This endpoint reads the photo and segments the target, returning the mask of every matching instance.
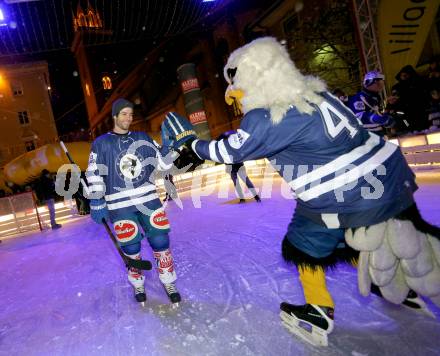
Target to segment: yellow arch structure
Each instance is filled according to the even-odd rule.
[[[431,30],[440,5],[440,0],[381,0],[379,3],[377,25],[378,39],[382,61],[383,69],[388,85],[392,85],[394,81],[394,77],[404,65],[411,65],[416,68],[427,38]]]
[[[24,185],[39,177],[43,169],[47,169],[49,172],[56,173],[62,165],[70,163],[59,143],[45,145],[37,149],[23,154],[5,165],[3,169],[3,176],[0,175],[0,189],[8,190],[5,185],[5,181],[10,181],[18,185]],[[73,159],[82,171],[86,170],[91,146],[90,142],[73,142],[65,144]]]

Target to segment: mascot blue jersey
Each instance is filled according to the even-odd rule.
[[[86,177],[89,184],[89,191],[90,199],[98,199],[100,204],[108,209],[112,215],[123,209],[127,212],[139,210],[136,206],[143,206],[149,209],[156,209],[160,202],[156,191],[155,180],[155,170],[168,170],[172,164],[167,164],[162,156],[158,145],[146,134],[142,132],[129,132],[125,134],[118,134],[110,132],[100,136],[93,142],[90,155]]]
[[[399,147],[364,129],[353,113],[335,97],[328,93],[321,93],[323,100],[311,115],[298,112],[295,107],[289,109],[279,124],[273,124],[268,109],[254,109],[245,115],[237,132],[226,139],[211,142],[196,140],[192,143],[193,150],[202,158],[228,164],[263,158],[268,158],[273,166],[288,183],[297,198],[297,212],[320,224],[330,228],[368,226],[391,218],[413,203],[412,195],[417,188],[414,175],[408,166]]]

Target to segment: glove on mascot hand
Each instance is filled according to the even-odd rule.
[[[91,200],[90,201],[90,211],[91,217],[96,223],[101,224],[103,223],[103,219],[108,220],[109,218],[109,214],[104,200],[99,200],[93,199]]]
[[[169,112],[166,116],[164,121],[161,126],[162,136],[162,145],[165,146],[172,147],[173,149],[177,149],[186,143],[191,140],[192,141],[197,138],[196,134],[191,123],[187,119],[180,115],[174,112]]]
[[[184,145],[180,151],[180,155],[179,156],[176,160],[175,162],[175,166],[179,169],[181,169],[185,168],[185,171],[192,171],[205,162],[204,160],[200,159],[197,155],[191,148],[191,142],[194,140],[188,140]],[[190,165],[190,167],[187,166]]]

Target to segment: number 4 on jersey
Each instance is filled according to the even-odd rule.
[[[324,102],[320,104],[319,108],[323,117],[327,132],[332,139],[336,138],[345,128],[351,137],[355,136],[357,132],[356,128],[352,126],[346,116],[339,111],[333,106],[328,102],[324,101]],[[335,124],[336,119],[340,121]]]

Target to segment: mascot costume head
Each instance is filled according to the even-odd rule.
[[[292,61],[285,47],[272,37],[265,37],[257,39],[233,52],[230,56],[224,70],[224,76],[229,85],[225,95],[226,103],[231,104],[234,99],[238,101],[244,114],[256,108],[264,108],[270,111],[272,121],[275,125],[280,122],[285,114],[294,105],[300,112],[309,114],[314,110],[311,104],[320,104],[323,99],[318,93],[325,91],[326,87],[325,83],[316,77],[302,75]]]

